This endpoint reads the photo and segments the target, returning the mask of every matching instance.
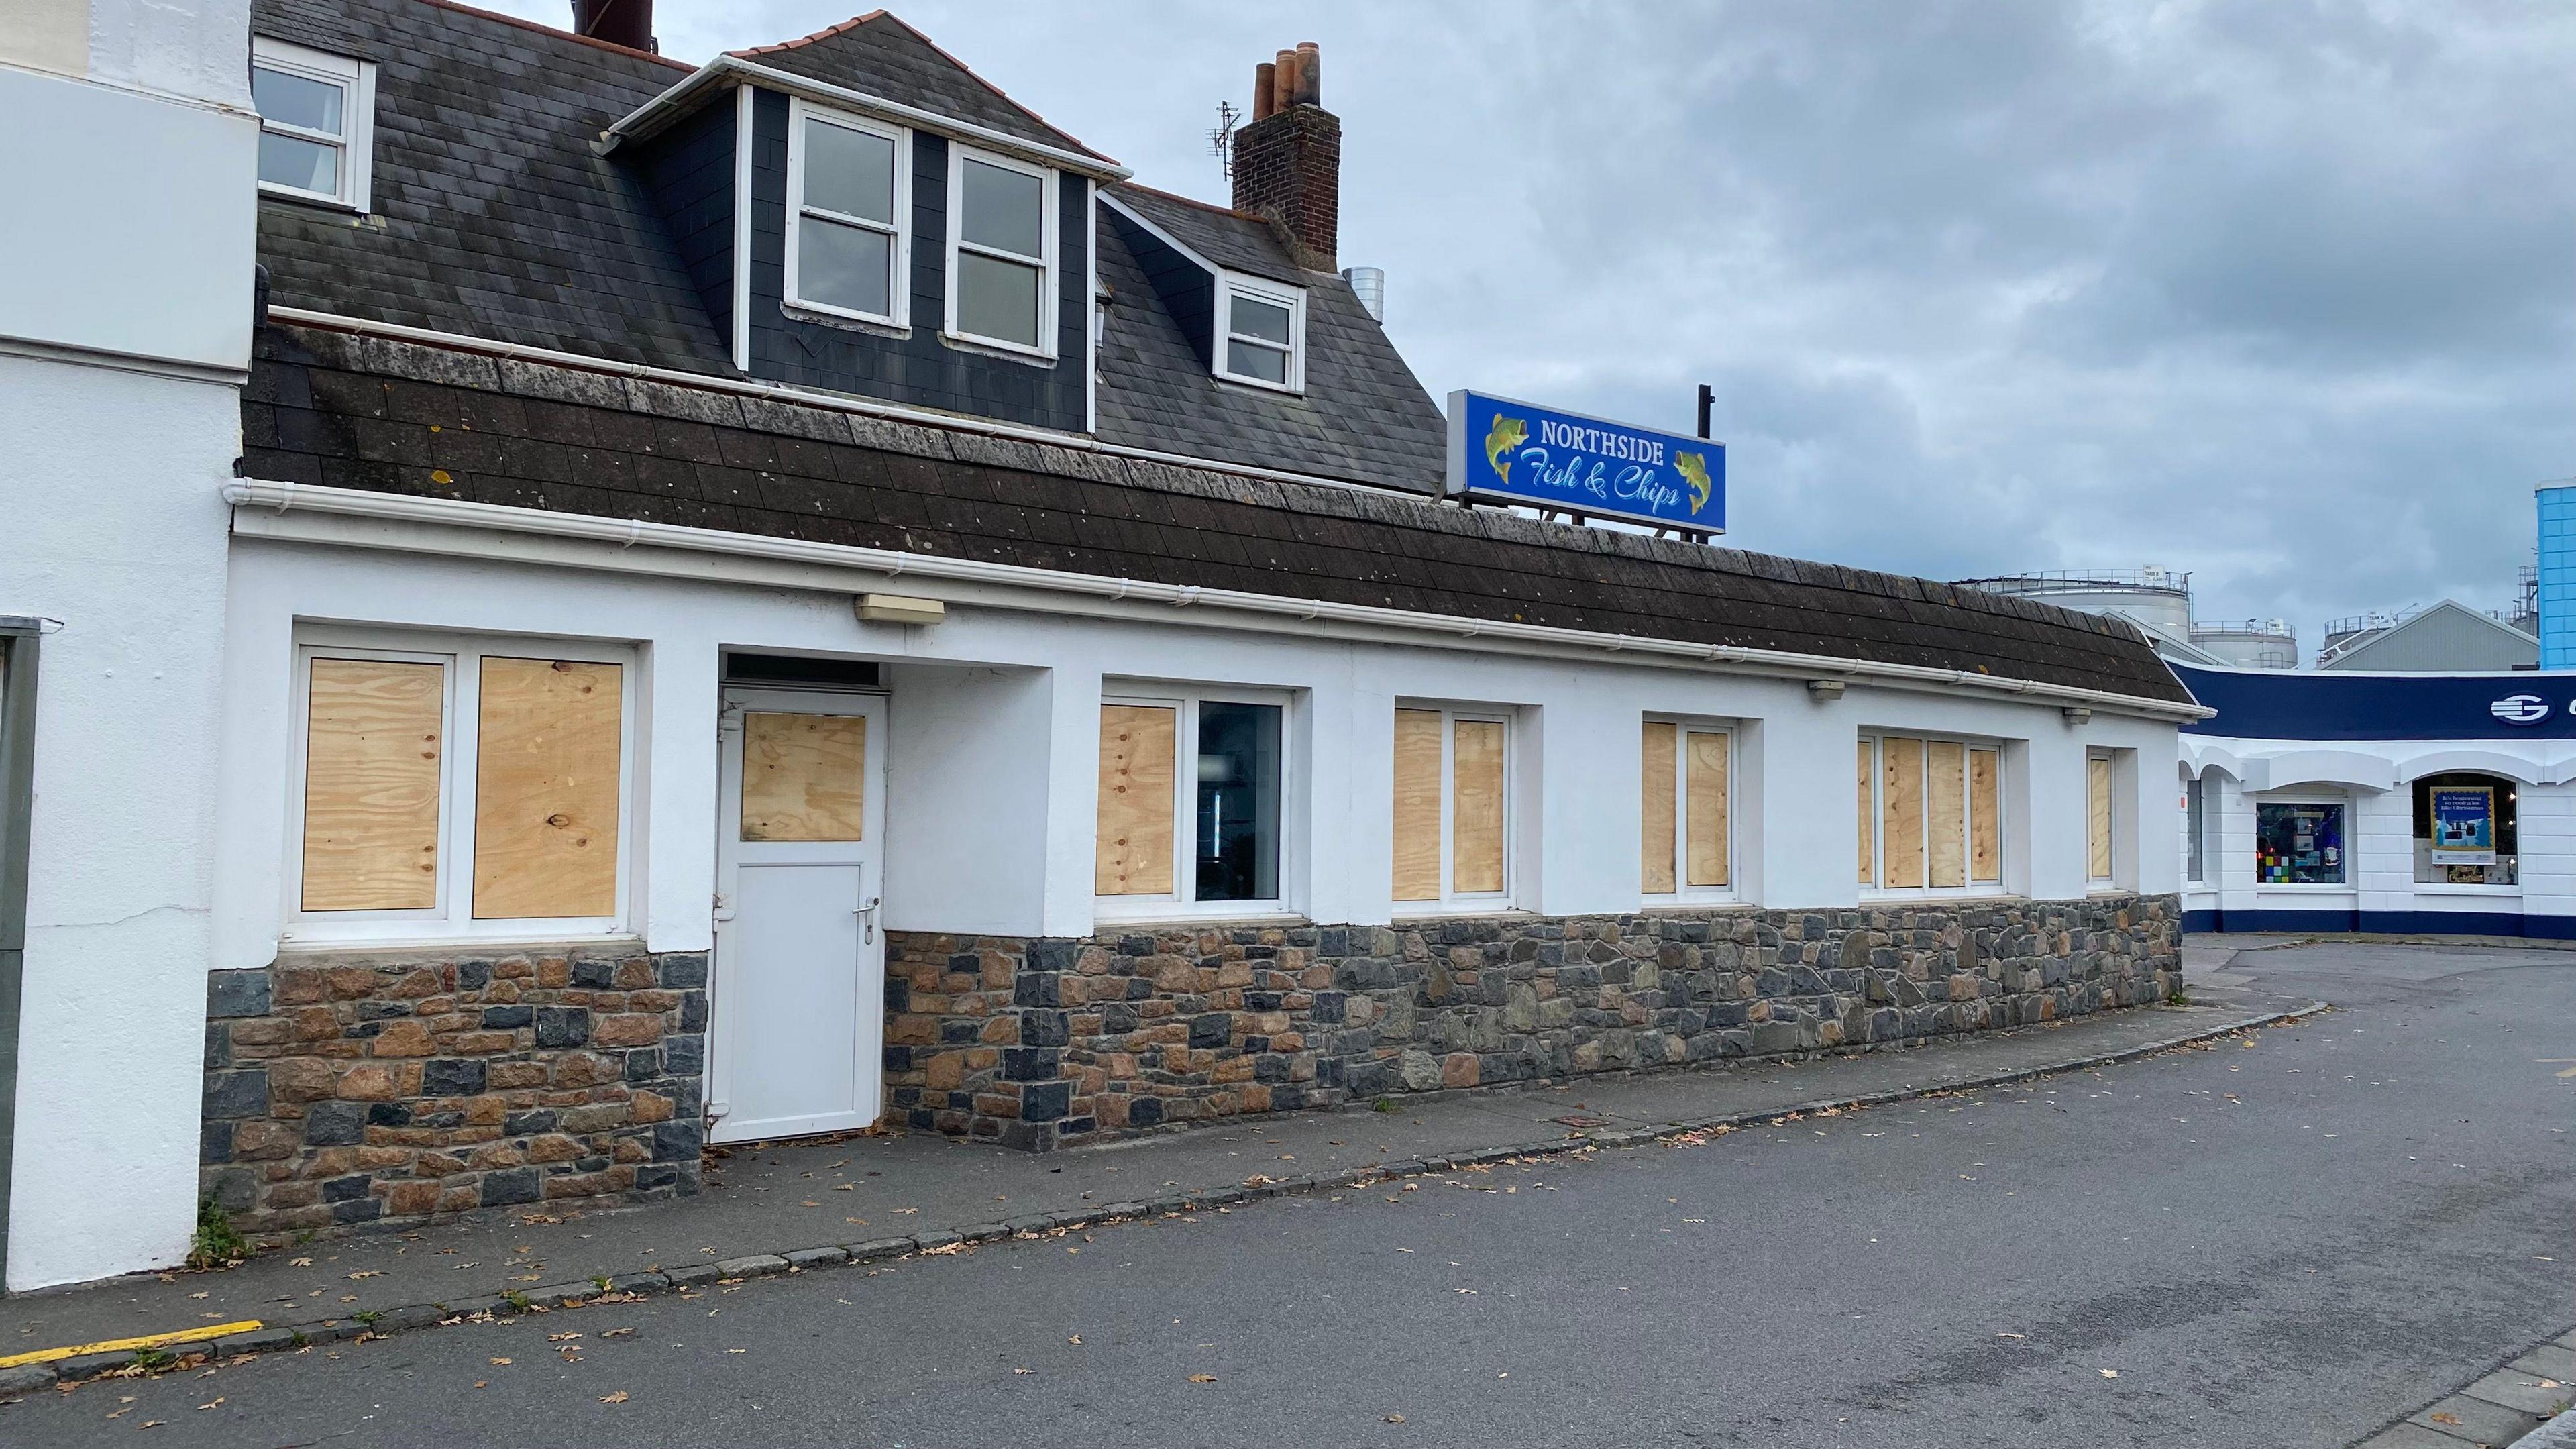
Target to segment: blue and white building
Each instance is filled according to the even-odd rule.
[[[2527,671],[2453,674],[2265,671],[2203,668],[2176,662],[2176,672],[2214,717],[2184,726],[2179,737],[2187,930],[2437,933],[2576,938],[2576,677]]]

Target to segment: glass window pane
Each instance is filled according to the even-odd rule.
[[[894,166],[895,146],[891,138],[808,119],[802,155],[804,203],[887,224],[893,223]]]
[[[2257,881],[2262,884],[2340,884],[2345,881],[2344,806],[2338,803],[2265,803],[2257,803]]]
[[[264,132],[260,138],[258,160],[259,180],[333,196],[338,196],[338,148],[291,136]]]
[[[1196,824],[1196,899],[1203,901],[1271,900],[1278,897],[1281,709],[1277,706],[1208,702],[1199,707]]]
[[[879,316],[889,315],[892,239],[888,234],[824,220],[808,215],[799,219],[797,298]]]
[[[1043,181],[1040,177],[967,159],[963,161],[960,235],[966,242],[1008,250],[1034,259],[1043,256]]]
[[[2205,796],[2203,779],[2196,777],[2186,783],[2186,815],[2185,830],[2187,854],[2186,880],[2197,883],[2205,880]]]
[[[963,333],[1037,347],[1039,336],[1038,306],[1041,270],[975,253],[958,253],[958,326]]]
[[[287,72],[255,67],[252,78],[255,108],[262,118],[305,129],[337,135],[342,133],[343,86]]]
[[[1291,310],[1287,307],[1238,294],[1231,301],[1231,331],[1237,334],[1258,338],[1285,346],[1290,343]]]
[[[1288,354],[1284,351],[1265,347],[1239,340],[1229,340],[1227,370],[1238,376],[1254,378],[1283,385],[1287,382]]]

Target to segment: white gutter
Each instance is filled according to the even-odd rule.
[[[701,90],[723,83],[730,77],[874,118],[970,141],[978,146],[1083,175],[1114,180],[1130,179],[1133,171],[1105,159],[1033,141],[858,90],[775,69],[725,53],[688,75],[604,131],[592,149],[605,156],[623,141],[650,136]]]
[[[287,306],[271,305],[267,317],[290,324],[381,337],[435,347],[815,408],[857,414],[886,420],[1279,483],[1340,489],[1435,503],[1441,500],[1432,494],[1104,442],[1094,438],[750,380],[664,368]]]
[[[643,521],[280,482],[238,481],[223,486],[224,500],[238,507],[305,510],[354,517],[586,540],[627,548],[642,545],[1124,601],[1233,611],[1308,621],[1323,620],[1458,640],[1483,639],[1578,651],[1643,656],[1642,662],[1693,663],[1798,679],[1825,676],[1906,687],[1963,688],[2176,722],[2209,718],[2216,712],[2200,706],[1986,674],[1435,614],[1188,585],[1175,585],[960,558],[760,536]]]

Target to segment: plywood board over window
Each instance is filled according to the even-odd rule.
[[[1168,706],[1102,705],[1095,880],[1096,895],[1169,895],[1174,889],[1174,801],[1178,710]]]
[[[758,712],[745,714],[740,837],[744,841],[842,842],[863,840],[867,721],[865,716]]]
[[[1969,875],[1972,883],[2001,883],[1999,753],[1991,749],[1972,749],[1969,753]]]
[[[1494,893],[1504,890],[1504,743],[1505,727],[1499,720],[1454,720],[1453,765],[1456,797],[1452,812],[1453,888],[1459,894]]]
[[[1729,736],[1718,732],[1693,731],[1688,734],[1686,784],[1687,884],[1693,887],[1724,887],[1730,883]]]
[[[1431,710],[1396,709],[1394,722],[1393,761],[1393,899],[1399,901],[1437,900],[1441,894],[1441,840],[1443,749],[1441,713]]]
[[[482,661],[477,747],[473,915],[479,919],[593,918],[614,915],[617,901],[623,667],[613,663],[486,656]]]
[[[2114,871],[2112,783],[2111,761],[2107,756],[2094,755],[2087,758],[2088,838],[2088,878],[2095,881],[2109,881]]]
[[[1966,850],[1964,813],[1964,747],[1960,742],[1936,740],[1925,744],[1927,821],[1926,832],[1929,855],[1929,885],[1935,888],[1955,888],[1966,884]]]
[[[1925,848],[1923,805],[1923,741],[1917,738],[1890,736],[1882,738],[1884,819],[1884,886],[1894,889],[1921,888],[1925,883]]]
[[[1857,744],[1857,768],[1858,882],[1865,885],[1874,884],[1876,879],[1875,860],[1878,815],[1875,806],[1875,741],[1864,737]]]
[[[437,904],[445,671],[441,664],[352,659],[314,659],[309,676],[300,904],[305,911],[429,909]]]
[[[1641,809],[1641,886],[1645,894],[1668,894],[1676,890],[1676,805],[1674,785],[1678,750],[1679,726],[1669,722],[1645,721],[1642,728]]]

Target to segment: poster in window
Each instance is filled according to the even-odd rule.
[[[2436,786],[2429,789],[2432,838],[2430,843],[2432,861],[2437,865],[2489,865],[2497,862],[2493,786]]]

